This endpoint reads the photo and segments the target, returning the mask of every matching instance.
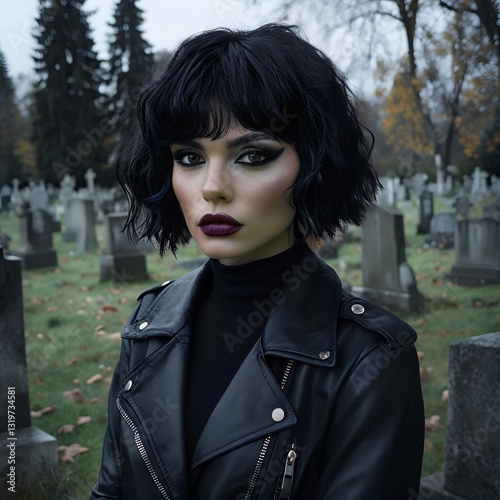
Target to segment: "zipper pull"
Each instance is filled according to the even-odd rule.
[[[288,453],[286,459],[284,471],[277,500],[285,500],[289,499],[291,495],[294,473],[295,461],[297,457],[297,453],[292,448]]]

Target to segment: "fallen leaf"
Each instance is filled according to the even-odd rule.
[[[442,401],[444,402],[448,401],[449,397],[449,390],[447,389],[442,392]]]
[[[433,450],[433,444],[429,438],[425,438],[424,443],[424,450],[429,452]]]
[[[41,381],[38,377],[34,379],[36,380],[34,381],[35,385],[43,385],[44,383],[45,382]]]
[[[418,326],[422,326],[426,324],[427,323],[427,319],[423,318],[422,318],[418,320],[417,323]]]
[[[79,289],[78,287],[78,291],[83,291],[87,292],[92,290],[92,287],[82,286]]]
[[[81,350],[85,350],[83,351],[87,350],[88,347],[86,345],[82,345],[81,348]]]
[[[44,334],[42,333],[38,333],[36,336],[37,339],[42,340],[44,339]]]
[[[43,393],[37,392],[36,395],[38,397],[45,397],[47,393]]]
[[[417,354],[419,361],[422,361],[425,357],[425,356],[424,352],[420,351],[418,351]]]
[[[81,309],[77,311],[77,315],[82,315],[86,314],[86,311],[82,309]]]
[[[77,363],[78,359],[79,358],[75,357],[73,358],[69,361],[68,362],[67,364],[69,365],[73,365]]]
[[[104,304],[106,305],[101,306],[100,311],[105,312],[115,312],[119,311],[119,308],[116,307],[108,304]]]
[[[30,412],[31,417],[34,418],[39,418],[45,414],[49,413],[53,413],[57,411],[57,407],[53,405],[51,406],[45,407],[41,409],[36,411],[32,410]]]
[[[433,415],[430,417],[425,419],[425,430],[430,432],[442,429],[442,425],[440,422],[440,418],[442,418],[438,415]]]
[[[94,383],[103,379],[103,377],[101,374],[97,374],[89,378],[86,382],[86,384],[90,385]]]
[[[99,398],[95,397],[91,399],[90,402],[91,404],[95,404],[99,402]]]
[[[76,443],[69,446],[59,446],[58,449],[59,460],[69,463],[74,463],[73,457],[90,451],[90,449],[82,446]]]
[[[46,312],[56,312],[58,309],[58,307],[56,306],[51,306],[46,309]]]
[[[54,273],[59,274],[61,273],[61,269],[60,268],[56,268],[54,271]]]
[[[127,298],[120,298],[118,302],[120,303],[118,304],[123,304],[127,302]]]
[[[474,306],[475,308],[479,308],[483,306],[483,303],[479,301],[475,301],[477,302],[474,302]]]
[[[125,289],[125,287],[115,288],[116,287],[111,287],[111,293],[115,294],[119,294],[123,292]]]
[[[85,403],[85,399],[82,394],[81,389],[77,388],[70,390],[64,392],[63,394],[65,398],[71,401],[75,401],[77,403],[81,404]]]
[[[65,434],[72,433],[75,427],[75,425],[73,424],[65,424],[65,425],[60,426],[57,432],[59,434]]]
[[[42,304],[42,301],[36,297],[31,297],[31,301],[34,305],[38,305]]]
[[[66,263],[68,262],[68,258],[61,258],[60,261],[62,263]]]
[[[77,378],[73,380],[73,384],[80,384],[82,383],[80,379]]]
[[[59,362],[56,360],[57,361],[53,361],[52,364],[54,366],[58,366]]]
[[[112,377],[113,376],[109,376],[105,378],[104,377],[104,381],[108,386],[111,385]]]
[[[76,423],[77,426],[83,425],[87,423],[90,423],[92,420],[91,416],[82,416],[77,418]]]
[[[97,330],[99,331],[94,331],[94,335],[99,336],[104,336],[106,335],[106,331],[104,330]]]

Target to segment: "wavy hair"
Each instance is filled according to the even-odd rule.
[[[179,244],[186,244],[191,238],[171,184],[173,161],[169,146],[173,143],[198,138],[219,138],[236,122],[249,130],[263,131],[294,146],[300,161],[300,171],[290,191],[290,203],[295,210],[294,235],[296,239],[334,237],[345,224],[361,224],[368,206],[374,202],[379,184],[376,173],[370,162],[374,136],[357,121],[356,101],[343,75],[326,55],[308,42],[297,27],[279,24],[267,24],[253,30],[215,29],[190,37],[181,44],[167,65],[140,90],[137,101],[135,134],[117,163],[117,177],[127,196],[130,208],[125,228],[130,238],[154,240],[159,246],[160,255],[168,248],[175,254]]]

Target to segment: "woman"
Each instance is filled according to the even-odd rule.
[[[122,351],[110,389],[109,418],[99,479],[93,490],[92,499],[200,499],[206,500],[271,499],[397,500],[409,499],[418,490],[423,444],[423,410],[414,330],[390,313],[344,291],[334,270],[318,258],[304,242],[335,235],[343,223],[361,224],[367,205],[373,202],[379,182],[369,162],[370,146],[356,117],[353,99],[342,75],[325,55],[305,41],[292,26],[267,25],[251,31],[214,30],[185,40],[162,73],[142,90],[138,103],[138,132],[126,158],[119,164],[119,178],[131,204],[127,227],[130,235],[156,239],[161,253],[193,239],[210,259],[203,267],[142,294],[138,305],[122,333]]]

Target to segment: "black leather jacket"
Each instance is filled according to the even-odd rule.
[[[206,265],[174,281],[145,292],[122,333],[122,350],[110,390],[108,427],[104,441],[102,465],[91,499],[162,500],[168,499],[239,500],[257,499],[404,500],[417,498],[423,449],[424,419],[418,361],[413,343],[417,335],[408,325],[389,312],[342,290],[340,281],[333,269],[314,256],[304,269],[297,268],[284,278],[284,294],[272,311],[261,339],[255,344],[211,415],[198,442],[192,461],[187,461],[184,443],[185,386],[189,352],[190,320],[200,292],[211,279],[210,267]]]

